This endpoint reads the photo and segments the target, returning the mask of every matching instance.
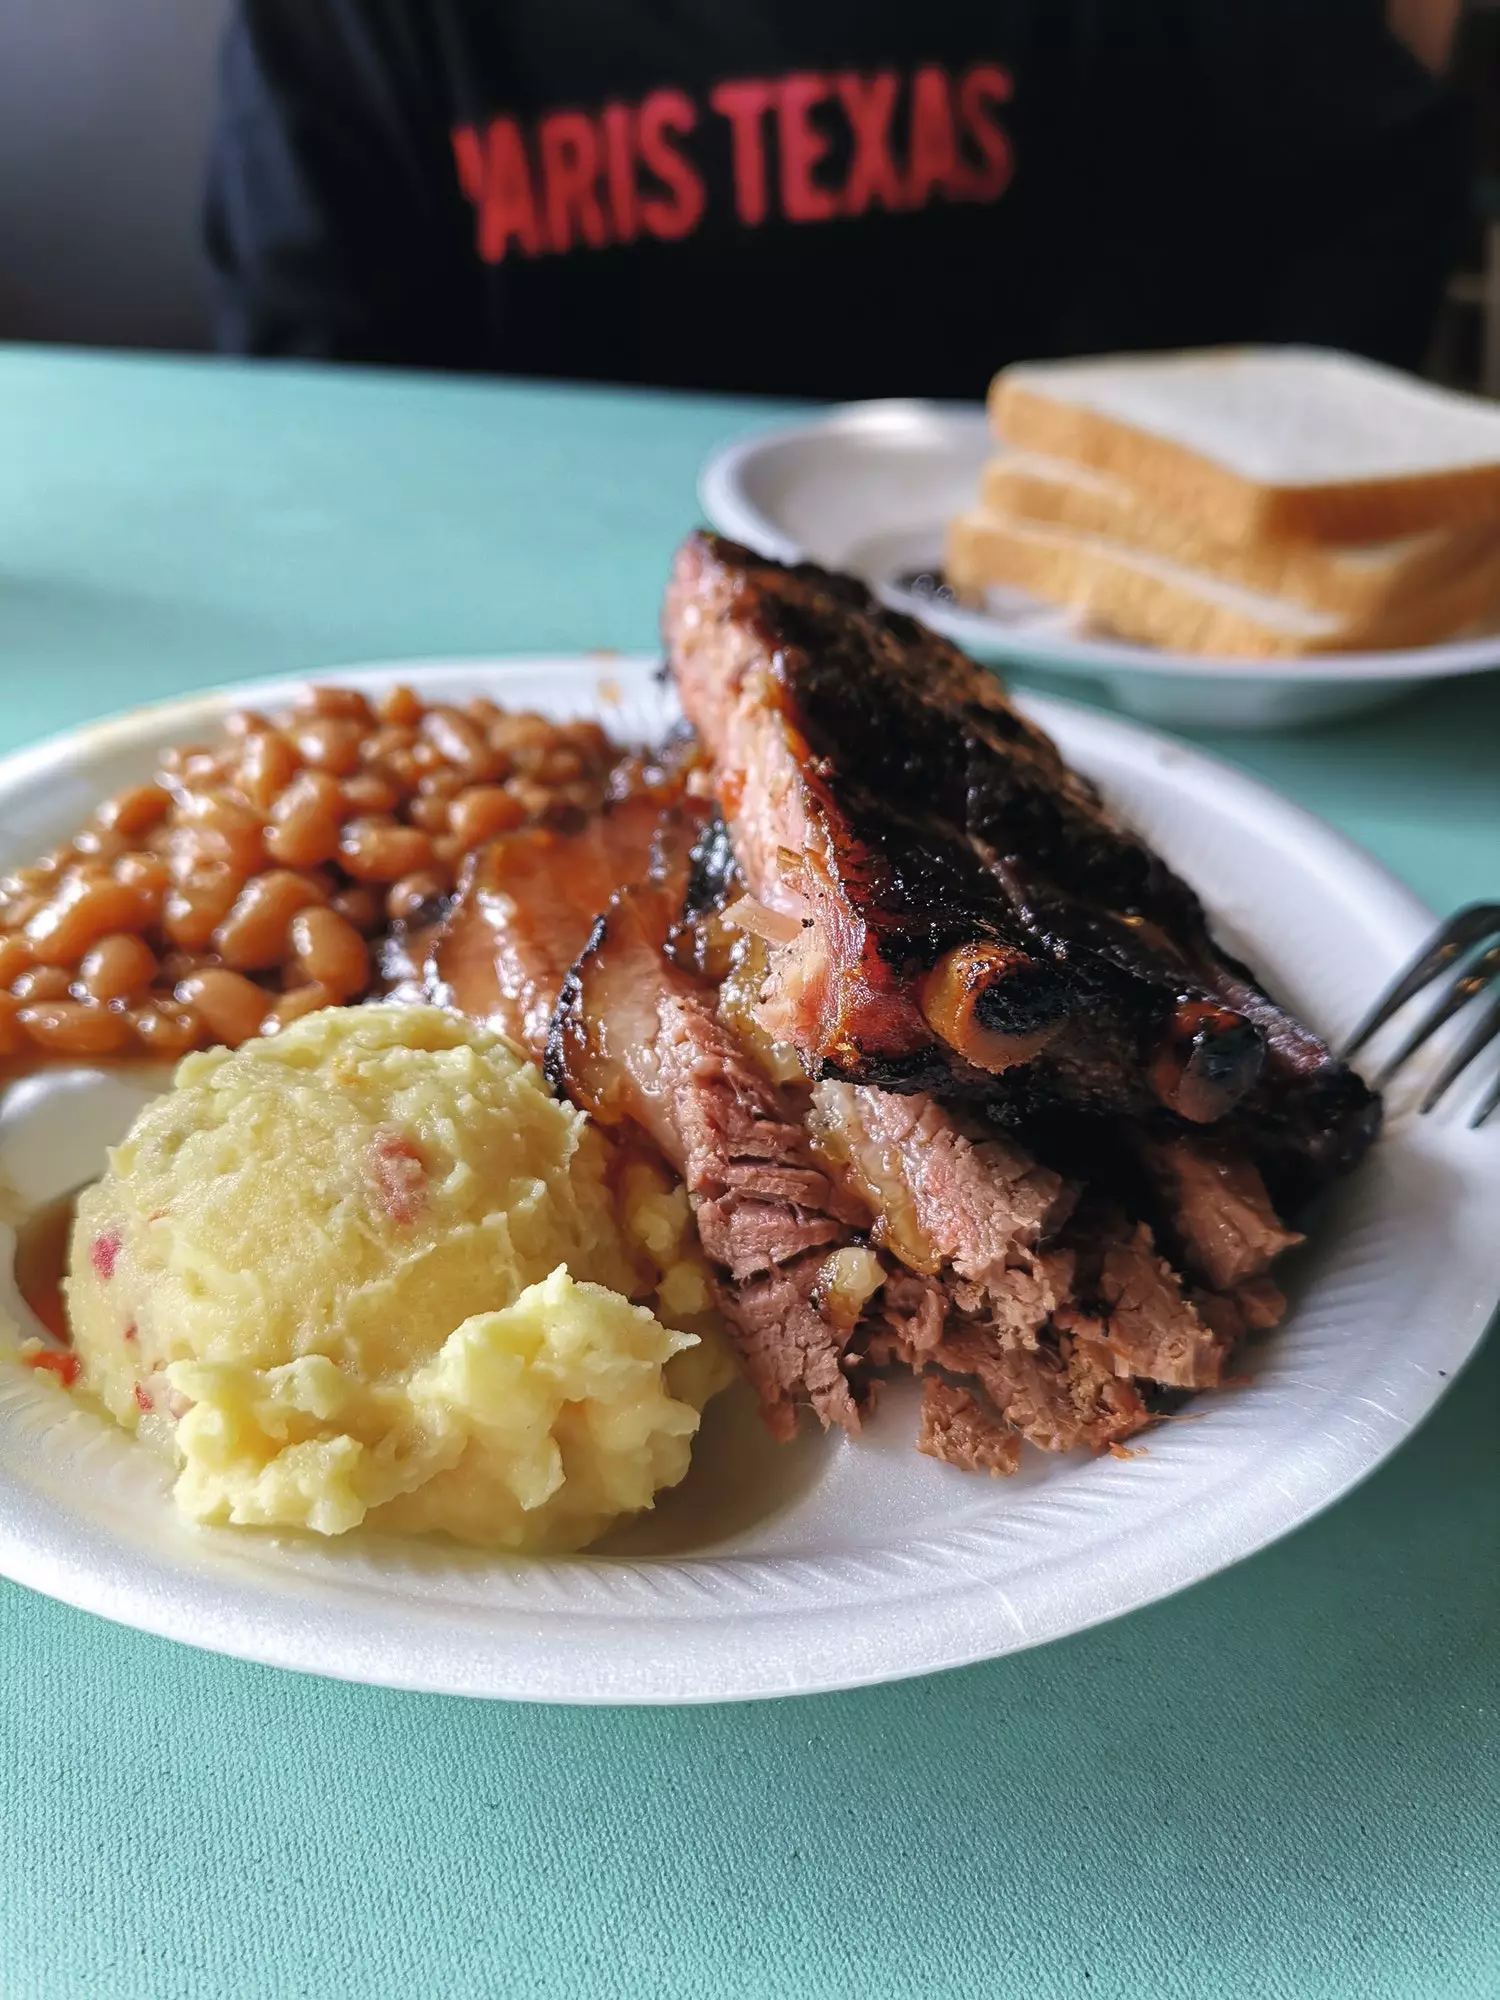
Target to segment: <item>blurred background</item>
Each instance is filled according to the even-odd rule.
[[[0,339],[188,350],[210,346],[208,291],[200,244],[203,167],[213,107],[217,53],[230,0],[5,0],[0,10]],[[1468,0],[1459,22],[1450,75],[1474,106],[1479,136],[1471,218],[1430,350],[1427,372],[1454,385],[1500,396],[1500,0]]]

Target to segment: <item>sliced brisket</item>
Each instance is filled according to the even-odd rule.
[[[938,1376],[929,1376],[924,1383],[922,1410],[916,1446],[920,1452],[964,1470],[983,1471],[995,1476],[1007,1476],[1018,1468],[1022,1442],[1020,1435],[969,1389],[949,1383]]]
[[[432,917],[399,936],[387,958],[387,978],[404,995],[453,1008],[510,1036],[539,1060],[544,1052],[550,1019],[562,982],[616,888],[647,875],[663,806],[658,796],[637,790],[606,805],[603,811],[565,830],[544,825],[499,835],[471,857],[456,897]]]
[[[1255,1165],[1231,1144],[1211,1137],[1182,1136],[1161,1142],[1144,1140],[1141,1147],[1143,1160],[1161,1192],[1174,1236],[1189,1269],[1215,1291],[1231,1290],[1247,1280],[1262,1277],[1276,1257],[1304,1239],[1283,1226],[1273,1207],[1263,1179]]]
[[[751,1062],[716,1015],[714,992],[668,961],[662,947],[681,910],[687,848],[680,842],[681,872],[615,893],[563,987],[548,1040],[547,1071],[552,1080],[607,1126],[629,1120],[648,1133],[684,1178],[704,1249],[717,1270],[719,1302],[772,1433],[785,1437],[794,1429],[798,1404],[809,1401],[822,1422],[858,1430],[860,1413],[843,1359],[856,1330],[836,1307],[826,1282],[831,1254],[854,1244],[862,1218],[815,1159],[799,1111]]]
[[[866,1086],[826,1082],[815,1086],[808,1125],[819,1153],[859,1197],[874,1222],[873,1238],[916,1273],[949,1273],[951,1295],[965,1310],[982,1311],[1006,1342],[1032,1346],[1058,1300],[1038,1245],[1060,1224],[1072,1199],[1058,1175],[1039,1165],[1007,1139],[969,1128],[961,1112],[921,1095],[904,1096]]]

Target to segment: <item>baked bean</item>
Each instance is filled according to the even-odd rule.
[[[52,965],[75,965],[91,945],[109,932],[140,929],[146,916],[136,891],[108,876],[100,878],[69,874],[65,876],[52,900],[33,916],[26,927],[26,934],[37,962]]]
[[[256,1035],[269,1005],[265,991],[238,972],[222,967],[208,967],[179,982],[174,998],[195,1010],[214,1039],[235,1048]]]
[[[268,717],[262,713],[251,709],[242,708],[233,710],[225,717],[223,727],[226,734],[232,738],[250,738],[270,731],[273,727]]]
[[[381,927],[384,909],[378,890],[371,885],[353,884],[332,896],[330,907],[339,913],[361,934],[368,935]]]
[[[422,716],[422,704],[409,686],[399,684],[382,692],[375,700],[375,712],[382,723],[411,727],[419,723]]]
[[[156,995],[139,1007],[127,1010],[127,1017],[137,1038],[150,1053],[166,1058],[175,1058],[201,1046],[206,1039],[205,1024],[196,1010],[171,997]]]
[[[77,985],[82,990],[79,996],[100,1003],[130,997],[148,989],[158,970],[156,956],[142,938],[132,933],[113,933],[101,939],[81,960]]]
[[[339,855],[345,869],[360,882],[391,882],[430,863],[434,851],[431,837],[419,828],[404,826],[395,821],[376,818],[356,818],[345,826],[339,847]]]
[[[524,812],[517,800],[501,786],[492,784],[472,787],[458,794],[448,807],[448,830],[467,850],[522,824]]]
[[[579,751],[590,765],[600,766],[613,762],[617,753],[602,726],[593,720],[581,719],[556,726],[558,739]]]
[[[45,905],[48,899],[42,895],[29,895],[20,894],[4,899],[3,915],[0,919],[6,927],[21,930]]]
[[[548,788],[527,777],[518,776],[507,781],[506,790],[520,808],[524,818],[539,819],[545,814],[552,802],[552,794]]]
[[[34,865],[13,870],[0,879],[0,893],[9,898],[17,895],[50,893],[56,884],[57,869]]]
[[[382,777],[370,772],[363,772],[344,781],[341,790],[344,809],[352,814],[369,815],[389,815],[394,813],[402,800],[402,792],[399,787]]]
[[[363,730],[358,722],[336,717],[316,716],[310,719],[295,718],[290,731],[296,747],[307,765],[337,777],[351,776],[360,766],[360,746],[363,739]]]
[[[392,885],[385,899],[385,917],[392,922],[407,922],[421,910],[446,896],[452,888],[451,875],[445,870],[435,868],[414,872]]]
[[[345,918],[330,908],[303,909],[292,919],[289,936],[293,955],[304,977],[326,989],[340,1001],[349,1000],[365,990],[370,978],[369,950],[360,934]]]
[[[172,877],[168,862],[162,854],[146,849],[133,849],[118,858],[112,871],[116,879],[125,883],[144,895],[155,892],[164,895],[171,884]]]
[[[109,864],[130,850],[131,840],[122,832],[98,825],[84,828],[75,839],[75,850],[81,859]]]
[[[91,855],[81,854],[77,858],[68,875],[84,883],[103,881],[112,883],[116,882],[112,862]]]
[[[417,789],[423,771],[417,763],[415,747],[392,749],[382,759],[380,767],[383,773],[399,784],[408,797]],[[427,750],[431,746],[419,746]]]
[[[431,834],[445,833],[448,828],[449,801],[445,798],[419,797],[410,800],[407,810],[407,816],[412,824]]]
[[[359,689],[324,685],[313,685],[296,702],[297,711],[319,717],[352,720],[367,728],[373,721],[374,715],[368,699]]]
[[[330,859],[338,850],[342,810],[342,790],[336,778],[323,771],[311,770],[300,773],[271,807],[271,823],[264,832],[264,843],[272,858],[290,867],[310,867]]]
[[[365,738],[362,747],[362,757],[367,764],[378,763],[393,752],[410,749],[417,739],[415,727],[385,723]]]
[[[163,909],[162,928],[172,943],[184,950],[196,952],[208,948],[215,931],[233,906],[241,886],[241,878],[228,869],[218,868],[198,871],[179,882],[167,897]]]
[[[164,818],[172,803],[171,794],[159,784],[148,783],[124,790],[105,802],[96,815],[99,825],[129,836],[135,836],[150,830]]]
[[[264,864],[264,831],[262,817],[252,808],[220,793],[192,792],[180,801],[181,825],[167,840],[179,873],[194,872],[197,868],[221,864],[237,872],[242,879]]]
[[[413,747],[410,753],[411,764],[418,774],[440,768],[445,761],[442,753],[434,743],[421,739]]]
[[[65,1055],[96,1056],[118,1053],[131,1038],[131,1025],[123,1013],[70,1000],[51,1000],[38,1005],[20,1007],[15,1019],[31,1041],[50,1052]]]
[[[503,715],[489,727],[488,738],[492,748],[513,753],[519,750],[544,750],[552,745],[559,726],[534,713]]]
[[[23,935],[13,932],[0,935],[0,986],[9,987],[13,980],[31,967],[34,962],[29,944]]]
[[[459,708],[439,705],[429,710],[422,720],[421,731],[426,740],[437,749],[444,760],[473,780],[483,779],[492,773],[493,759],[486,732]]]
[[[323,1007],[339,1004],[338,996],[315,982],[291,989],[276,998],[262,1018],[258,1031],[262,1036],[271,1037],[296,1020]]]
[[[224,778],[230,768],[230,759],[227,753],[204,751],[194,753],[183,759],[182,778],[184,785],[200,791],[209,790]]]
[[[43,966],[20,972],[11,983],[11,992],[17,1000],[25,1003],[41,1002],[70,997],[73,982],[71,973],[67,968],[59,966]]]
[[[0,1056],[13,1056],[19,1053],[26,1044],[27,1038],[18,1018],[21,1003],[9,995],[0,994]]]
[[[538,774],[542,782],[555,785],[567,783],[580,777],[584,769],[584,759],[577,750],[567,747],[559,747],[546,751],[538,768]]]
[[[161,977],[164,983],[173,987],[183,979],[200,970],[212,962],[210,954],[184,950],[169,950],[162,955],[160,966]]]
[[[465,858],[466,850],[463,841],[455,836],[449,834],[436,837],[432,843],[434,860],[451,873],[457,870]]]
[[[295,775],[299,765],[297,752],[286,736],[268,727],[247,738],[236,775],[237,786],[253,806],[266,813]]]
[[[503,712],[498,705],[487,697],[473,697],[466,706],[466,713],[480,727],[487,732],[492,725],[501,719]]]
[[[240,971],[261,970],[280,964],[285,956],[289,926],[296,913],[319,900],[319,893],[306,877],[288,870],[275,870],[253,877],[240,892],[231,909],[213,933],[212,945],[225,965]]]
[[[133,851],[120,857],[114,865],[113,872],[115,879],[131,887],[139,899],[148,924],[158,922],[166,895],[171,885],[171,873],[166,861],[157,855]]]

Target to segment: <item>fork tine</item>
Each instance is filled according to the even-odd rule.
[[[1388,988],[1346,1044],[1343,1053],[1346,1058],[1353,1055],[1394,1014],[1460,956],[1500,928],[1500,904],[1475,904],[1458,911]]]
[[[1409,1035],[1394,1055],[1385,1063],[1376,1080],[1376,1088],[1383,1088],[1398,1069],[1429,1040],[1431,1036],[1474,998],[1489,986],[1500,972],[1500,943],[1496,943],[1473,960],[1452,982],[1443,996]]]
[[[1425,1114],[1430,1111],[1458,1077],[1500,1033],[1500,995],[1497,995],[1484,1010],[1469,1033],[1429,1089],[1420,1106],[1420,1111]]]
[[[1476,1129],[1485,1123],[1500,1104],[1500,1075],[1497,1075],[1489,1090],[1476,1107],[1468,1122],[1471,1129]]]

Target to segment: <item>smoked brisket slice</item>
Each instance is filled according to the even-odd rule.
[[[540,1061],[557,996],[598,915],[618,887],[648,874],[663,807],[658,797],[638,792],[608,803],[602,812],[566,829],[537,825],[502,834],[471,855],[457,895],[432,922],[397,942],[404,957],[403,986],[413,997],[453,1008],[512,1038]]]
[[[859,1407],[844,1360],[856,1328],[824,1301],[831,1254],[856,1243],[864,1219],[814,1157],[798,1108],[761,1074],[717,1017],[715,991],[668,962],[663,947],[682,910],[687,844],[677,843],[681,866],[660,870],[657,879],[615,892],[564,984],[549,1033],[546,1068],[551,1081],[607,1127],[630,1122],[648,1134],[681,1175],[693,1206],[702,1245],[717,1274],[718,1302],[773,1435],[790,1436],[801,1404],[809,1402],[823,1424],[859,1430]]]
[[[979,1395],[964,1387],[950,1383],[938,1376],[928,1376],[924,1383],[921,1419],[916,1442],[917,1451],[964,1470],[988,1472],[991,1476],[1006,1476],[1018,1468],[1023,1439]]]
[[[1143,1164],[1156,1183],[1185,1265],[1214,1291],[1228,1291],[1267,1272],[1275,1258],[1304,1239],[1283,1225],[1274,1209],[1261,1174],[1251,1160],[1233,1144],[1209,1135],[1140,1141]]]
[[[1134,1386],[1102,1362],[1098,1352],[1067,1334],[1053,1333],[1034,1346],[1007,1345],[982,1313],[970,1314],[957,1305],[943,1278],[924,1278],[902,1271],[890,1276],[880,1299],[880,1320],[870,1339],[875,1356],[886,1365],[900,1362],[921,1374],[977,1385],[990,1405],[1018,1435],[1045,1450],[1102,1449],[1131,1435],[1149,1424],[1151,1412]]]
[[[1053,1327],[1090,1349],[1097,1360],[1119,1377],[1171,1388],[1206,1388],[1218,1384],[1229,1345],[1201,1315],[1177,1273],[1159,1252],[1149,1226],[1108,1207],[1087,1206],[1075,1218],[1064,1239],[1073,1256],[1073,1299],[1056,1314]]]
[[[960,1111],[919,1095],[904,1096],[871,1087],[825,1082],[814,1087],[808,1123],[817,1151],[864,1205],[873,1223],[872,1239],[916,1273],[947,1276],[950,1295],[969,1311],[983,1310],[990,1325],[1008,1344],[1033,1345],[1059,1299],[1041,1244],[1060,1225],[1074,1198],[1061,1179],[1004,1137],[973,1128]]]

